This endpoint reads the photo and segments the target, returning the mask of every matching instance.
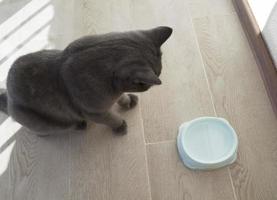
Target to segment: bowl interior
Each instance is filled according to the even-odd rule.
[[[232,128],[227,124],[220,120],[212,119],[206,119],[204,120],[196,121],[191,124],[184,135],[183,139],[184,144],[184,148],[187,154],[193,159],[204,162],[211,163],[215,162],[227,156],[234,149],[234,145],[236,145],[236,140]]]

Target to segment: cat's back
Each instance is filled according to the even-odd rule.
[[[27,54],[18,58],[12,65],[8,75],[8,78],[13,73],[18,72],[22,72],[26,70],[30,71],[31,72],[38,72],[41,70],[45,70],[50,69],[51,65],[55,65],[56,62],[58,62],[60,55],[62,51],[56,50],[43,50],[41,51],[36,52],[28,54]]]
[[[7,83],[7,87],[9,96],[18,100],[21,98],[23,98],[24,103],[29,98],[38,98],[50,89],[53,89],[54,84],[57,80],[58,76],[59,66],[58,62],[61,51],[57,50],[44,50],[37,52],[28,54],[17,59],[12,66],[8,74]]]

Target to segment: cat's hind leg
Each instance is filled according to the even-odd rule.
[[[37,112],[26,107],[19,105],[15,105],[13,104],[8,106],[8,110],[10,115],[18,122],[24,126],[35,132],[37,135],[42,136],[50,135],[52,133],[56,131],[59,131],[71,128],[72,127],[76,127],[78,123],[59,121],[51,118],[43,114]]]
[[[138,101],[138,97],[136,95],[132,94],[124,94],[126,93],[122,94],[117,102],[122,108],[127,109],[131,109],[135,107],[137,105]]]

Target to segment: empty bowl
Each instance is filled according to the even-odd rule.
[[[193,120],[189,122],[184,123],[180,126],[178,135],[177,140],[177,145],[180,157],[184,164],[186,166],[191,169],[196,169],[203,170],[214,169],[222,167],[228,165],[232,163],[236,160],[237,154],[238,141],[237,136],[234,130],[230,124],[226,119],[213,117],[202,117]]]

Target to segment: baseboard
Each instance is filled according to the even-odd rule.
[[[277,117],[277,71],[274,64],[265,42],[262,37],[261,32],[247,0],[233,0],[233,3],[241,22],[243,28],[249,42],[257,63],[267,91],[269,97],[274,111]]]

